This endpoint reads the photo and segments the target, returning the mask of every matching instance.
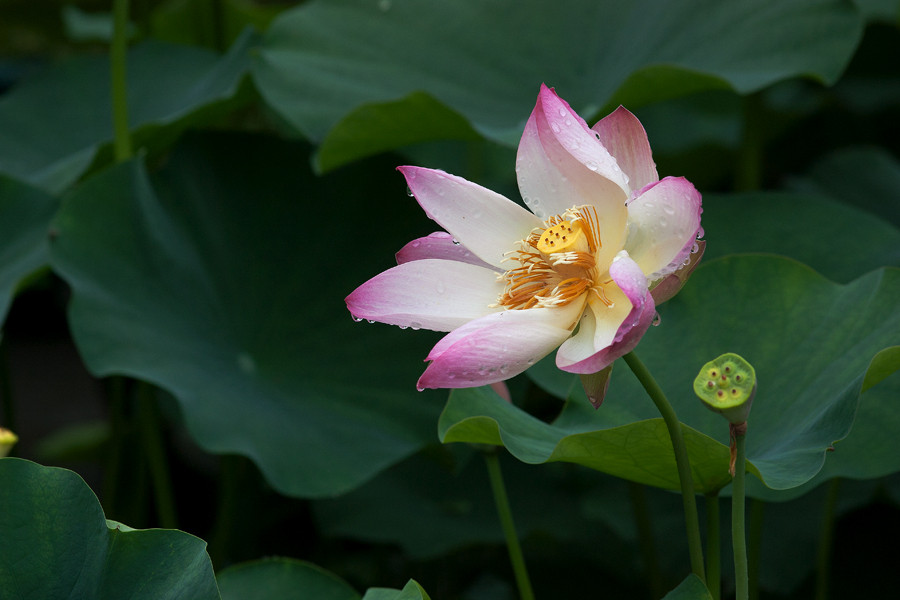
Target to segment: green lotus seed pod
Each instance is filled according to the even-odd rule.
[[[746,422],[756,390],[756,377],[754,368],[742,357],[733,353],[726,353],[707,363],[702,367],[694,382],[694,391],[708,408],[725,416],[734,425]]]

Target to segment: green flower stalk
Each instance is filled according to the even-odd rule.
[[[729,468],[733,478],[732,497],[732,540],[735,569],[736,600],[749,600],[749,580],[745,528],[745,474],[746,470],[745,439],[747,428],[747,421],[756,389],[756,376],[754,368],[744,359],[735,353],[726,353],[704,365],[694,382],[694,391],[709,409],[722,415],[729,421],[731,458]]]
[[[5,457],[18,440],[17,436],[13,432],[3,428],[0,428],[0,458]]]

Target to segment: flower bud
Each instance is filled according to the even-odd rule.
[[[705,364],[694,381],[694,391],[709,409],[725,416],[732,425],[739,425],[746,422],[756,390],[756,377],[754,368],[742,357],[733,353],[726,353]]]
[[[18,440],[17,436],[12,432],[4,428],[0,428],[0,458],[5,457],[13,446]]]

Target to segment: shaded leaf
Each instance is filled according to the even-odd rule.
[[[313,564],[303,561],[286,558],[267,558],[231,566],[218,574],[217,580],[222,600],[293,600],[316,599],[314,600],[359,600],[360,596],[351,586],[335,575]]]
[[[760,252],[781,254],[803,262],[832,280],[847,282],[881,266],[900,266],[900,229],[867,212],[821,195],[772,192],[742,194],[708,195],[704,197],[703,225],[708,243],[704,261],[735,253]]]
[[[384,165],[323,180],[311,176],[305,147],[254,136],[213,135],[189,140],[170,158],[166,169],[151,181],[138,162],[117,167],[85,182],[69,196],[55,223],[60,234],[52,248],[53,267],[74,289],[69,312],[72,334],[87,365],[95,375],[124,374],[147,380],[171,392],[179,400],[189,431],[208,452],[241,454],[252,458],[275,489],[293,496],[325,496],[347,491],[434,438],[433,425],[439,405],[414,389],[429,336],[352,322],[342,298],[377,270],[359,257],[380,256],[388,264],[409,226],[403,209],[413,202],[402,192],[402,181]],[[379,189],[403,200],[399,204],[379,200]],[[375,214],[380,225],[376,236],[370,228]]]
[[[4,322],[9,308],[17,288],[26,277],[47,264],[50,260],[47,239],[50,222],[58,207],[57,199],[39,190],[4,176],[0,175],[0,325]]]
[[[680,584],[673,590],[666,595],[663,600],[712,600],[712,596],[703,581],[695,575],[691,574]]]
[[[97,498],[77,474],[64,469],[45,467],[21,459],[0,458],[0,530],[3,542],[0,546],[0,589],[5,597],[30,598],[125,598],[155,600],[186,598],[214,600],[219,598],[205,542],[181,531],[157,529],[151,530],[135,530],[105,518]]]

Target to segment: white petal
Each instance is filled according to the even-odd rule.
[[[451,175],[442,171],[409,166],[397,167],[405,176],[410,189],[428,216],[437,222],[458,241],[479,258],[495,267],[504,268],[504,254],[519,247],[516,243],[528,236],[533,229],[542,227],[542,221],[525,209],[499,194],[459,177]]]
[[[503,289],[495,271],[463,262],[433,259],[423,259],[405,263],[384,272],[363,284],[346,298],[348,309],[355,318],[371,320],[404,327],[421,328],[439,331],[450,331],[472,320],[476,319],[501,309],[488,307],[496,302]]]
[[[629,225],[625,249],[652,282],[678,269],[689,255],[700,226],[701,198],[699,193],[690,182],[683,178],[666,177],[662,180],[645,188],[628,205]]]

